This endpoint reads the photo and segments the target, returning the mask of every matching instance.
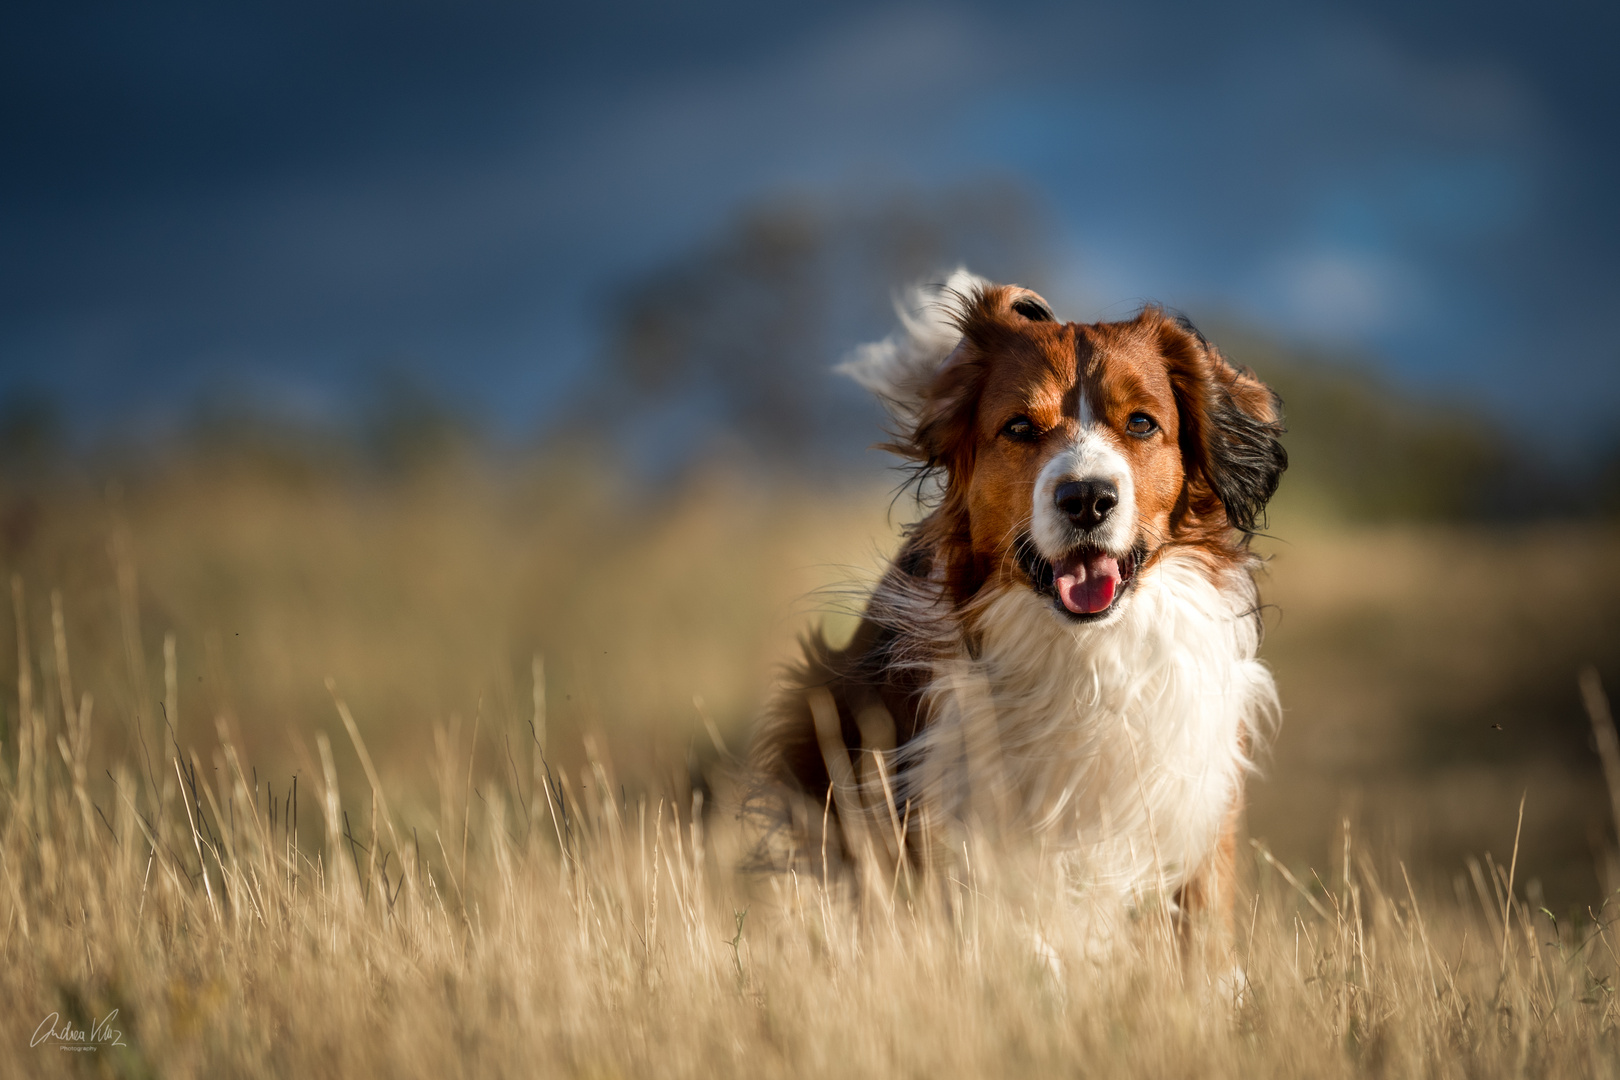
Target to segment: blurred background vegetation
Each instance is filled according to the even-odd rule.
[[[368,409],[351,423],[294,424],[229,393],[204,399],[181,432],[158,440],[69,441],[50,398],[18,391],[0,405],[0,567],[19,582],[17,619],[0,621],[0,679],[14,683],[25,647],[39,693],[92,692],[97,741],[112,753],[138,753],[143,737],[207,747],[224,721],[267,778],[310,771],[312,732],[337,727],[326,678],[348,699],[387,780],[423,795],[435,732],[479,730],[476,774],[503,769],[507,739],[536,737],[572,769],[588,740],[612,759],[626,785],[724,795],[719,762],[739,749],[797,635],[820,618],[839,634],[914,510],[872,444],[882,436],[879,410],[828,370],[843,349],[892,329],[891,289],[960,262],[1040,288],[1039,210],[1008,187],[986,185],[862,202],[779,200],[746,211],[708,242],[623,284],[601,304],[605,346],[593,379],[530,444],[487,441],[480,419],[413,378],[409,363],[379,364]],[[1620,686],[1620,567],[1613,464],[1556,460],[1464,400],[1426,399],[1398,389],[1353,357],[1300,350],[1214,313],[1191,312],[1208,333],[1285,397],[1291,466],[1259,547],[1268,557],[1266,658],[1278,673],[1287,719],[1252,798],[1250,830],[1289,860],[1323,863],[1347,817],[1446,879],[1469,853],[1510,849],[1520,795],[1527,793],[1521,870],[1559,904],[1590,900],[1613,827],[1575,677],[1587,662]],[[164,716],[163,641],[174,639],[176,715]],[[59,594],[71,680],[53,648],[52,593]],[[0,700],[0,743],[11,744],[16,697]]]

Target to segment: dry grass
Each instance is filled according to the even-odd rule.
[[[1512,539],[1405,532],[1298,542],[1273,568],[1286,616],[1271,641],[1291,714],[1257,837],[1305,813],[1331,818],[1332,839],[1301,831],[1275,861],[1256,851],[1234,942],[1247,984],[1175,960],[1153,904],[1100,952],[1074,902],[1022,854],[982,843],[916,874],[825,888],[818,876],[751,878],[735,873],[745,840],[732,817],[693,694],[702,695],[718,740],[735,742],[800,621],[783,615],[804,592],[878,560],[889,533],[881,498],[706,484],[643,514],[617,509],[609,487],[539,475],[495,488],[445,477],[388,493],[212,473],[169,478],[116,495],[51,495],[6,556],[18,578],[13,694],[0,735],[0,1020],[11,1072],[151,1075],[1314,1075],[1612,1075],[1620,1070],[1611,908],[1540,911],[1531,823],[1551,791],[1531,790],[1519,848],[1514,761],[1474,812],[1508,819],[1488,838],[1498,857],[1403,866],[1380,824],[1364,843],[1337,819],[1344,791],[1388,762],[1333,754],[1323,709],[1377,739],[1444,672],[1475,671],[1458,697],[1516,693],[1511,671],[1449,644],[1422,654],[1427,620],[1470,610],[1476,645],[1523,624],[1528,600],[1494,623],[1467,568],[1490,575]],[[30,1043],[46,1016],[87,1033],[114,1009],[122,1044],[79,1053]],[[1332,584],[1392,550],[1405,577],[1371,590]],[[1564,619],[1606,647],[1603,592]],[[1420,657],[1386,655],[1362,630],[1371,610]],[[1570,549],[1569,534],[1541,540],[1603,563],[1603,531]],[[1421,760],[1404,755],[1405,793],[1422,806]],[[1357,672],[1391,673],[1357,700]],[[1542,595],[1572,605],[1552,567]],[[536,696],[533,655],[547,660]]]
[[[510,787],[492,782],[448,819],[390,812],[383,790],[341,791],[323,738],[321,775],[301,792],[301,813],[322,820],[323,843],[295,837],[270,812],[227,739],[216,766],[170,759],[161,781],[121,769],[109,813],[91,799],[84,777],[90,730],[71,710],[57,724],[35,709],[19,777],[4,789],[5,969],[0,985],[12,1062],[35,1076],[93,1069],[133,1075],[440,1076],[463,1075],[1073,1075],[1610,1075],[1617,1064],[1614,943],[1601,913],[1586,926],[1559,925],[1516,897],[1513,865],[1475,867],[1477,894],[1420,906],[1404,875],[1391,882],[1346,841],[1343,863],[1325,885],[1266,870],[1242,916],[1237,945],[1248,984],[1234,988],[1174,959],[1158,918],[1139,918],[1104,955],[1074,932],[1073,901],[1021,873],[1022,863],[983,847],[887,893],[880,885],[856,897],[811,877],[747,883],[730,874],[737,837],[667,803],[615,801],[612,775],[597,762],[584,799],[572,795],[577,775],[552,773],[520,751]],[[55,1013],[47,1029],[85,1031],[93,1051],[69,1051],[35,1025]],[[446,747],[443,776],[459,773],[465,747]]]

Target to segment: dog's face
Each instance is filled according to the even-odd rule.
[[[1078,622],[1108,621],[1128,603],[1139,574],[1169,545],[1194,545],[1216,560],[1242,557],[1234,531],[1251,531],[1286,464],[1276,398],[1263,384],[1228,364],[1191,326],[1150,307],[1132,321],[1100,324],[1058,323],[1041,297],[1018,287],[997,285],[966,299],[959,317],[963,338],[928,388],[912,440],[914,453],[946,469],[946,493],[939,520],[952,586],[968,596],[986,587],[1027,587],[1049,596],[1061,617]]]

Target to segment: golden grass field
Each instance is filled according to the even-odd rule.
[[[0,549],[16,616],[0,634],[0,929],[4,1070],[19,1075],[288,1076],[1261,1075],[1610,1076],[1620,1072],[1612,814],[1575,677],[1585,663],[1620,674],[1620,533],[1599,523],[1486,528],[1349,525],[1281,501],[1273,518],[1266,653],[1281,686],[1286,722],[1253,794],[1235,950],[1246,979],[1177,959],[1152,905],[1103,952],[1077,930],[1071,901],[1016,849],[972,844],[956,862],[861,885],[737,873],[743,845],[725,773],[795,636],[819,616],[847,628],[844,592],[880,567],[906,509],[881,486],[759,483],[716,470],[655,497],[576,464],[448,465],[389,483],[225,460],[139,472],[113,486],[72,480],[4,497]]]

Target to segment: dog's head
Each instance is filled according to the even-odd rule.
[[[938,475],[944,488],[939,507],[922,526],[917,541],[929,549],[931,566],[964,601],[987,587],[1024,585],[1048,596],[1064,619],[1108,621],[1127,604],[1138,575],[1171,545],[1196,546],[1216,560],[1238,560],[1286,466],[1278,397],[1248,372],[1232,365],[1188,322],[1150,306],[1129,321],[1092,324],[1060,323],[1042,297],[1022,287],[996,285],[958,271],[943,288],[911,296],[904,333],[858,353],[843,369],[887,400],[899,427],[893,448]]]

